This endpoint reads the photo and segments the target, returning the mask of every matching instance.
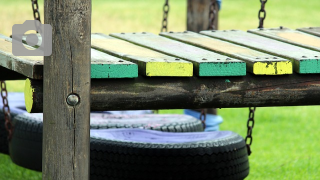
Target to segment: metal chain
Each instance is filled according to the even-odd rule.
[[[252,133],[253,129],[255,121],[254,122],[254,118],[256,107],[249,107],[249,117],[247,123],[247,135],[245,139],[248,155],[249,155],[253,152],[251,150],[252,140],[253,142]]]
[[[211,2],[209,8],[210,8],[209,11],[209,23],[208,30],[215,30],[216,28],[214,24],[216,17],[216,0],[211,0]]]
[[[13,125],[11,121],[10,110],[7,97],[8,95],[7,88],[6,90],[6,85],[5,81],[1,81],[1,94],[3,105],[3,110],[5,121],[5,127],[8,133],[8,140],[10,141],[12,137],[13,129],[14,129]]]
[[[200,115],[200,117],[199,118],[203,125],[204,130],[206,126],[206,119],[207,109],[202,109]]]
[[[258,29],[259,28],[263,28],[264,26],[264,21],[266,17],[265,5],[267,2],[267,0],[260,0],[261,4],[261,8],[258,13],[259,23]]]
[[[166,0],[164,5],[163,8],[163,18],[161,32],[167,32],[168,18],[169,8],[170,10],[169,4],[169,0]]]
[[[33,13],[34,19],[35,20],[39,20],[37,21],[41,22],[39,8],[38,4],[38,0],[31,0],[32,4]]]

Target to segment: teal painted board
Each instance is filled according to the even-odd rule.
[[[238,30],[230,30],[218,31],[215,30],[211,31],[201,31],[200,33],[211,37],[227,41],[261,51],[292,60],[294,70],[295,72],[303,74],[320,73],[320,52],[318,52],[296,46],[282,42],[268,38]]]
[[[310,34],[320,37],[320,27],[310,27],[308,28],[299,28],[296,30],[300,31]]]
[[[135,44],[163,53],[192,62],[194,65],[194,70],[196,75],[201,76],[242,76],[246,75],[246,66],[245,62],[206,50],[187,44],[176,41],[163,37],[150,33],[118,33],[110,34],[111,36],[128,41]]]
[[[254,50],[238,45],[217,39],[211,38],[207,36],[196,33],[189,31],[184,31],[183,33],[177,32],[164,32],[160,33],[160,35],[176,40],[192,45],[232,57],[240,59],[246,62],[247,67],[247,71],[252,73],[256,75],[275,75],[292,74],[292,65],[291,61],[286,59],[274,56]]]
[[[270,38],[280,41],[298,46],[316,51],[320,51],[320,37],[314,36],[300,31],[294,30],[287,28],[281,27],[279,28],[258,29],[256,29],[248,30],[248,32]]]
[[[94,49],[91,49],[91,78],[97,79],[104,78],[133,78],[138,77],[138,65],[133,63],[107,54]]]

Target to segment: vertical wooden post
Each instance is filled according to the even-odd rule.
[[[188,31],[199,32],[203,30],[207,30],[208,29],[209,21],[209,16],[210,6],[211,0],[187,0],[187,29]],[[216,29],[218,29],[218,24],[219,10],[217,6],[216,7],[216,15],[214,24],[215,24]],[[207,109],[207,113],[212,114],[217,114],[217,109],[213,108],[209,108],[211,109]],[[200,112],[202,110],[195,110]]]
[[[45,0],[44,4],[45,14],[45,24],[49,24],[52,26],[53,38],[52,55],[44,58],[44,100],[43,147],[43,164],[42,168],[44,180],[55,180],[59,179],[64,180],[85,180],[89,179],[89,161],[90,112],[90,65],[91,25],[91,0],[71,0],[65,1]],[[76,94],[79,98],[78,105],[76,96],[72,96],[73,98],[68,99],[69,94]],[[77,104],[73,107],[72,104]]]
[[[209,21],[209,8],[211,1],[212,0],[187,0],[187,30],[191,31],[198,32],[202,30],[206,30],[208,29]],[[217,30],[218,28],[218,8],[216,5],[216,11],[215,26]]]

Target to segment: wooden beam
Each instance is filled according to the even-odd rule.
[[[296,30],[300,31],[310,34],[320,37],[320,27],[310,27],[308,28],[299,28]]]
[[[89,180],[89,165],[90,111],[90,60],[91,54],[90,50],[91,34],[91,0],[75,0],[65,1],[45,0],[44,4],[45,14],[45,23],[52,25],[52,55],[44,58],[43,105],[44,113],[43,136],[43,164],[42,168],[44,180],[50,179]],[[80,98],[77,105],[76,96],[70,96],[70,94],[75,94]]]
[[[110,110],[124,110],[153,109],[187,109],[214,108],[247,107],[252,106],[256,107],[271,106],[288,106],[311,105],[319,105],[320,87],[320,79],[319,75],[303,75],[297,74],[277,76],[257,76],[249,73],[243,77],[225,77],[203,78],[198,77],[184,78],[151,78],[141,76],[135,79],[122,79],[92,80],[91,97],[91,110],[97,111]],[[42,112],[42,96],[43,94],[42,81],[31,80],[29,84],[29,94],[25,92],[25,97],[32,101],[31,112]]]
[[[211,1],[212,0],[188,0],[187,3],[187,29],[188,31],[199,32],[203,30],[207,30],[208,29],[209,21],[209,9]],[[216,17],[214,22],[215,26],[215,29],[218,29],[218,23],[219,11],[217,5],[216,8]]]

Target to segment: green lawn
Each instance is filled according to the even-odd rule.
[[[295,179],[320,179],[320,146],[319,142],[320,136],[318,132],[320,125],[318,121],[318,114],[319,106],[311,106],[309,107],[282,107],[258,108],[256,115],[256,122],[253,134],[254,138],[252,147],[253,153],[250,157],[250,174],[247,180],[266,179],[277,179],[281,180],[286,179],[290,180]],[[100,32],[104,33],[119,32],[133,32],[146,31],[155,33],[159,33],[161,22],[163,1],[145,0],[123,0],[119,1],[105,0],[93,0],[92,27],[92,32]],[[319,26],[320,8],[319,0],[309,0],[305,1],[297,0],[269,0],[266,5],[267,13],[267,18],[265,22],[265,27],[275,27],[282,26],[293,28],[315,26]],[[258,18],[259,0],[223,0],[222,10],[220,14],[220,29],[239,29],[244,30],[258,27]],[[32,19],[30,0],[20,0],[10,1],[0,0],[0,10],[1,14],[0,19],[0,34],[11,35],[12,24],[20,24],[26,19]],[[223,116],[224,121],[220,128],[223,130],[232,130],[244,136],[246,132],[246,122],[248,114],[247,108],[239,108],[235,109],[223,109],[219,110],[219,114]],[[41,179],[41,173],[33,172],[17,166],[12,163],[8,157],[4,155],[0,155],[0,180]],[[181,31],[185,30],[186,16],[186,0],[171,0],[169,19],[169,30],[176,31]],[[12,81],[7,84],[10,91],[23,91],[23,81],[16,82]],[[161,113],[181,113],[181,110],[171,110],[169,111],[161,111]],[[41,15],[43,20],[43,0],[40,0]]]

